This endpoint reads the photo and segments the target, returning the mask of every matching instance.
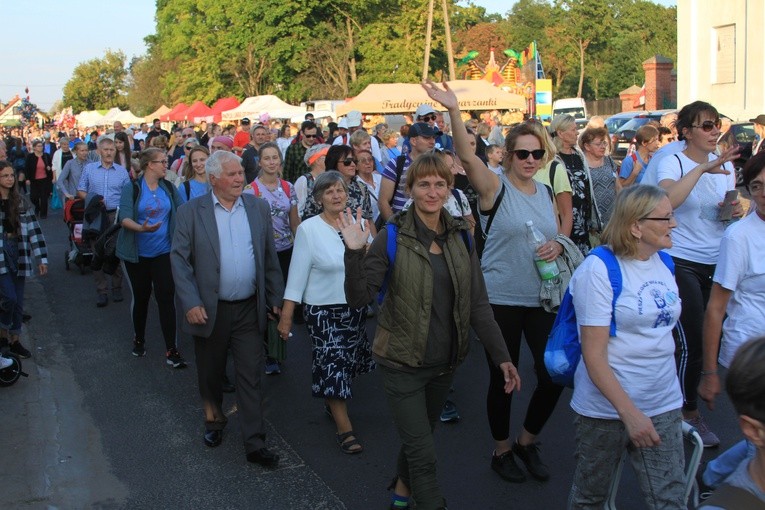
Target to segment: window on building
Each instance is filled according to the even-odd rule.
[[[715,46],[712,53],[714,60],[713,70],[714,74],[713,78],[715,84],[730,83],[734,83],[736,79],[735,59],[736,51],[735,24],[731,24],[714,28],[714,32],[713,43]]]

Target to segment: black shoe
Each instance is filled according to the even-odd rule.
[[[132,351],[132,355],[136,357],[141,357],[145,356],[146,352],[143,341],[139,341],[134,338],[134,346]]]
[[[222,441],[222,430],[206,430],[203,437],[205,445],[212,448],[220,445]]]
[[[20,341],[17,341],[10,344],[10,349],[9,347],[10,352],[18,357],[23,359],[27,359],[31,357],[31,352],[22,345]]]
[[[514,460],[512,449],[500,455],[492,455],[491,464],[491,468],[496,472],[504,479],[510,482],[517,483],[525,482],[526,478],[524,474]]]
[[[278,455],[264,447],[252,452],[247,453],[246,456],[248,462],[255,463],[267,468],[273,468],[277,466],[279,461],[279,455]]]
[[[524,464],[526,468],[533,477],[541,481],[547,481],[550,477],[549,471],[546,465],[540,460],[538,443],[533,443],[526,446],[522,446],[516,440],[512,447],[512,451]]]
[[[225,393],[231,393],[235,392],[235,386],[234,386],[226,375],[224,375],[224,377],[222,385],[222,391]]]
[[[107,294],[103,293],[102,294],[98,294],[96,306],[99,307],[103,307],[107,306],[108,302],[108,298]]]
[[[32,317],[32,316],[26,313],[23,313],[22,316],[22,321],[23,323],[27,323],[31,321]]]

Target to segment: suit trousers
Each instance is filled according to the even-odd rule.
[[[211,335],[207,337],[194,336],[195,352],[199,389],[203,402],[206,430],[222,430],[228,422],[222,408],[222,386],[229,346],[232,352],[235,368],[236,398],[245,448],[247,454],[265,446],[265,430],[262,414],[261,380],[264,368],[264,347],[262,335],[258,327],[257,312],[257,298],[252,298],[235,302],[218,301],[216,319]]]

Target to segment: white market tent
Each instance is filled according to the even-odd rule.
[[[115,107],[108,110],[101,120],[101,125],[109,125],[113,124],[117,120],[119,120],[118,117],[122,112],[119,108]]]
[[[337,106],[335,111],[337,115],[344,115],[353,110],[357,110],[363,113],[413,113],[420,104],[429,104],[436,110],[445,110],[441,105],[431,100],[420,84],[402,83],[391,83],[387,84],[370,84],[359,95],[347,102]],[[523,96],[509,93],[483,80],[457,80],[448,82],[449,87],[455,92],[462,110],[515,110],[526,111],[526,101]]]
[[[79,126],[88,127],[92,127],[96,126],[103,125],[102,119],[104,118],[104,115],[95,110],[91,111],[84,111],[75,116],[76,122]]]
[[[139,117],[133,114],[130,110],[126,110],[119,113],[115,120],[119,120],[121,122],[126,125],[134,124],[135,125],[139,125],[144,122],[144,117]]]
[[[272,118],[290,118],[303,112],[305,115],[305,108],[288,104],[272,94],[260,96],[248,97],[236,108],[222,112],[222,119],[225,121],[238,121],[245,117],[250,118],[253,123],[257,122],[260,115],[266,113]]]

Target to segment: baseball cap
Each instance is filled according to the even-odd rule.
[[[344,118],[338,122],[338,128],[347,129],[348,129],[348,124],[346,119]]]
[[[765,114],[760,114],[755,118],[748,120],[751,122],[756,123],[761,125],[765,125]]]
[[[249,118],[245,117],[241,119],[241,124],[250,124],[251,122]]]
[[[361,126],[362,122],[362,115],[360,111],[354,110],[347,113],[346,120],[348,128],[356,127]]]
[[[436,131],[427,123],[421,122],[417,122],[410,126],[408,134],[410,138],[419,136],[426,137],[436,137],[437,135]]]
[[[417,119],[428,114],[432,113],[436,113],[435,109],[430,105],[428,104],[420,104],[417,108],[415,112],[415,118]]]

